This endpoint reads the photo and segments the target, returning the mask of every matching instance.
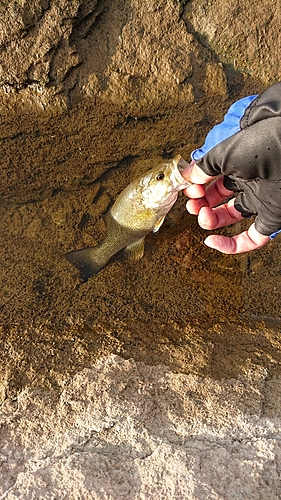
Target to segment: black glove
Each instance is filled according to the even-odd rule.
[[[233,104],[226,115],[224,121],[212,129],[206,138],[206,142],[202,148],[194,151],[192,157],[200,168],[208,175],[215,176],[222,173],[225,177],[224,184],[227,189],[240,193],[236,196],[234,206],[245,218],[256,214],[255,225],[259,232],[272,238],[281,230],[281,82],[273,85],[259,96],[250,96]]]

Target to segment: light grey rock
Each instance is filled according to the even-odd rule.
[[[279,391],[279,380],[272,380],[267,387],[265,370],[248,372],[242,380],[211,380],[192,375],[175,374],[161,366],[151,367],[113,355],[99,360],[92,368],[83,370],[67,382],[60,396],[35,390],[22,392],[15,403],[4,402],[1,413],[1,498],[11,500],[18,498],[33,499],[79,498],[84,499],[186,499],[197,500],[214,499],[237,500],[244,498],[277,500],[280,496],[280,462],[281,454],[280,415],[267,417],[265,401]]]

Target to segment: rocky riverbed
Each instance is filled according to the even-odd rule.
[[[1,166],[0,208],[1,217],[0,244],[1,289],[0,296],[0,354],[1,358],[0,413],[0,499],[165,499],[274,500],[280,498],[281,414],[280,380],[281,250],[279,238],[258,252],[237,256],[224,256],[203,246],[206,233],[185,210],[185,196],[181,195],[158,233],[147,236],[145,255],[140,262],[130,262],[120,253],[96,276],[84,284],[64,256],[67,251],[97,244],[106,234],[102,216],[121,190],[154,162],[180,154],[188,161],[191,150],[201,145],[208,130],[222,119],[230,104],[237,98],[260,92],[281,77],[279,58],[281,12],[274,1],[267,0],[260,6],[236,0],[151,1],[67,0],[4,0],[0,7],[0,148]],[[220,231],[231,236],[249,225],[248,221]]]

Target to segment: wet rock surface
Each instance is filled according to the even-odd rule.
[[[0,210],[1,217],[0,244],[1,287],[0,297],[1,419],[0,491],[3,498],[124,498],[257,499],[280,498],[280,285],[280,243],[278,239],[258,252],[239,256],[224,256],[203,246],[206,232],[198,227],[196,218],[185,213],[185,197],[181,195],[158,233],[147,236],[145,254],[141,262],[128,262],[120,252],[104,270],[84,284],[64,256],[65,252],[99,243],[106,233],[102,215],[121,191],[133,178],[159,161],[179,153],[187,160],[192,149],[201,144],[207,131],[220,120],[234,99],[261,91],[280,76],[278,54],[280,11],[268,0],[254,11],[249,2],[193,2],[89,1],[3,1],[0,8],[1,67],[0,72],[0,155],[1,167]],[[250,221],[220,231],[230,235],[241,231]]]

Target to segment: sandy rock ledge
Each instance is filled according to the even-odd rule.
[[[112,355],[101,359],[90,369],[84,369],[67,382],[61,395],[27,389],[13,402],[7,400],[1,412],[0,498],[11,500],[19,498],[30,499],[182,499],[199,500],[212,499],[239,500],[243,498],[277,500],[281,495],[280,476],[281,442],[280,435],[280,413],[279,380],[268,380],[266,371],[249,372],[240,380],[212,380],[193,375],[174,374],[162,366],[151,367]]]

